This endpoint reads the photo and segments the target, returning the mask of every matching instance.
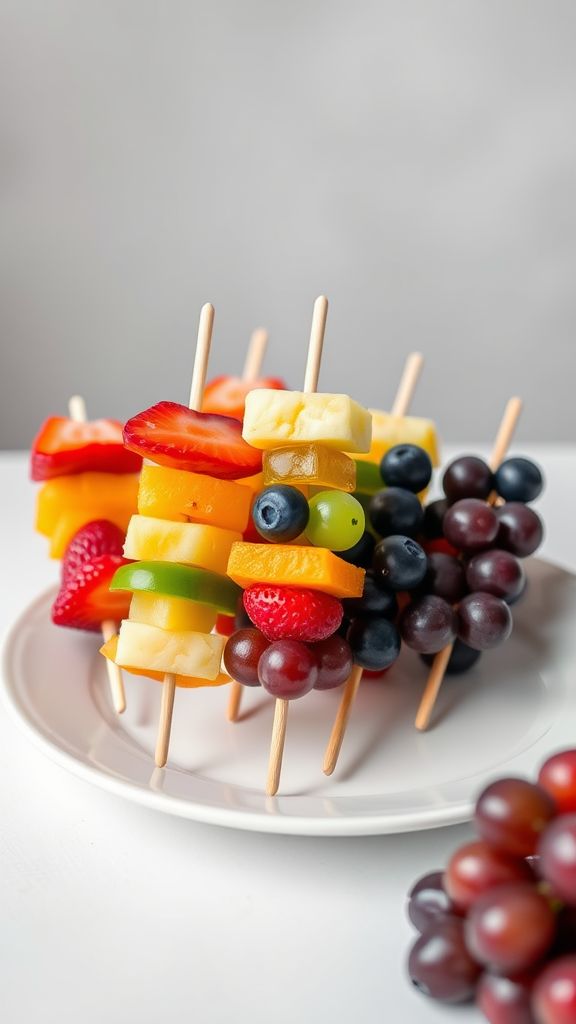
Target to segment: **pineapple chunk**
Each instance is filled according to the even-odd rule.
[[[414,444],[424,449],[429,455],[434,466],[439,466],[439,446],[434,422],[428,419],[409,416],[399,417],[377,410],[370,410],[372,417],[372,444],[368,454],[361,454],[358,458],[362,460],[379,463],[388,450],[398,444]]]
[[[215,626],[217,614],[216,610],[206,605],[184,598],[163,596],[142,592],[136,592],[132,595],[128,619],[170,631],[195,631],[205,633],[209,633]]]
[[[208,686],[219,686],[229,684],[231,680],[229,676],[221,671],[215,679],[209,681],[195,677],[176,675],[175,679],[177,687],[192,688],[196,688]],[[116,663],[117,653],[118,635],[114,635],[100,647],[100,653],[108,659]],[[132,674],[138,675],[154,679],[160,682],[164,681],[164,673],[160,672],[155,672],[149,669],[136,668],[133,666],[123,666],[124,670]]]
[[[208,634],[192,631],[169,631],[153,626],[129,620],[123,620],[120,626],[116,656],[116,663],[122,667],[141,669],[193,677],[214,681],[219,674],[225,638],[214,634]]]
[[[371,417],[369,412],[346,395],[340,394],[303,393],[294,391],[281,391],[269,389],[258,389],[247,394],[243,433],[244,439],[255,448],[266,449],[297,443],[318,442],[340,451],[359,452],[369,452],[371,440]]]
[[[241,540],[241,533],[203,524],[173,522],[147,516],[133,515],[129,524],[124,547],[125,557],[133,560],[178,562],[209,570],[226,576],[227,563],[233,542]]]

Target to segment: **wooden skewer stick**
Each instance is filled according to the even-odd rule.
[[[324,296],[319,296],[314,303],[314,307],[303,389],[305,393],[312,393],[317,391],[328,307],[328,299]],[[268,776],[266,793],[270,796],[274,796],[277,792],[279,786],[288,715],[288,700],[278,699],[276,701],[270,752]]]
[[[117,714],[122,714],[126,708],[126,700],[122,673],[120,668],[111,659],[105,658],[107,670],[111,697],[114,708]],[[74,395],[69,400],[68,406],[70,418],[77,422],[87,422],[87,411],[85,402],[83,397],[79,395]],[[117,633],[117,624],[112,620],[104,620],[101,624],[102,635],[105,642]]]
[[[212,335],[214,316],[214,308],[210,303],[206,303],[201,309],[190,393],[189,408],[197,411],[201,410],[209,357]],[[164,676],[160,719],[155,754],[155,763],[157,767],[164,767],[167,762],[170,738],[176,682],[174,673],[166,673]]]
[[[268,332],[262,328],[253,331],[249,344],[244,366],[242,379],[249,382],[255,380],[259,377],[268,342]],[[226,715],[229,722],[236,722],[239,715],[243,689],[243,685],[235,680],[231,680],[230,689]]]
[[[363,674],[363,669],[359,666],[354,666],[351,674],[345,684],[338,710],[325,752],[323,763],[323,771],[326,775],[330,775],[334,772],[339,756],[350,714]],[[421,353],[413,352],[407,358],[392,407],[391,416],[402,417],[406,415],[412,401],[417,383],[423,367],[424,360]]]
[[[422,698],[416,715],[415,726],[419,731],[424,731],[428,728],[454,645],[450,644],[439,652],[434,658]],[[503,460],[510,444],[522,410],[522,399],[513,396],[508,402],[498,431],[489,462],[491,470],[495,471]],[[492,494],[489,499],[490,504],[496,504],[496,495]]]

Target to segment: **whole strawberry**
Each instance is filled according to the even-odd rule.
[[[340,626],[343,616],[343,607],[341,602],[333,596],[309,589],[266,584],[257,584],[248,588],[244,593],[243,599],[245,609],[254,625],[271,641],[286,639],[313,642],[325,639],[333,634]]]
[[[116,570],[127,561],[120,556],[113,554],[102,554],[90,559],[87,559],[73,571],[69,570],[62,580],[61,587],[52,608],[52,620],[56,625],[92,631],[99,631],[103,622],[107,620],[117,621],[128,617],[131,595],[123,591],[109,591],[110,583]]]
[[[111,521],[104,519],[99,519],[88,523],[79,530],[72,538],[65,552],[62,562],[62,580],[75,574],[86,562],[105,554],[121,557],[123,553],[124,533]]]

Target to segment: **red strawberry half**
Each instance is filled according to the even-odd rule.
[[[105,554],[120,556],[123,554],[124,534],[120,528],[110,521],[103,519],[88,522],[72,538],[64,554],[62,562],[62,579],[74,575],[83,564]]]
[[[317,591],[301,588],[264,584],[256,584],[245,591],[243,596],[244,606],[252,622],[269,640],[291,639],[306,642],[313,642],[325,639],[337,630],[343,618],[343,606],[337,598]]]
[[[100,631],[101,623],[107,619],[117,621],[128,616],[131,594],[126,592],[109,590],[111,580],[116,570],[127,561],[117,555],[103,554],[85,562],[77,567],[76,571],[64,577],[58,594],[52,608],[52,621],[57,625],[93,631]]]
[[[261,452],[247,444],[242,437],[242,425],[236,420],[225,416],[197,412],[174,402],[161,402],[128,420],[124,428],[124,443],[127,448],[161,465],[201,473],[224,479],[237,479],[255,474],[261,470],[262,460]]]

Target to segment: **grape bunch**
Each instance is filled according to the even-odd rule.
[[[536,785],[522,778],[502,778],[492,783],[480,794],[473,817],[478,839],[455,850],[445,871],[427,874],[416,883],[409,894],[408,915],[419,935],[409,955],[408,972],[412,983],[427,996],[449,1004],[475,1001],[490,1024],[574,1024],[576,1020],[576,750],[568,750],[550,757],[541,768]]]
[[[380,469],[385,488],[373,495],[367,506],[368,520],[378,540],[366,532],[355,549],[342,556],[367,567],[365,598],[351,607],[361,620],[352,622],[348,634],[354,654],[358,637],[376,632],[373,620],[361,618],[378,614],[373,594],[381,590],[398,599],[387,607],[387,613],[405,644],[419,653],[429,665],[438,651],[453,643],[453,649],[447,671],[452,674],[464,671],[476,663],[482,652],[501,643],[509,637],[513,623],[510,609],[525,593],[526,577],[521,560],[534,552],[542,541],[543,527],[539,516],[528,504],[540,495],[544,483],[540,469],[525,458],[507,458],[494,474],[484,460],[469,455],[456,459],[447,467],[442,482],[445,497],[422,507],[418,496],[430,483],[432,468],[428,454],[414,445],[397,445],[384,456]],[[494,506],[488,499],[498,498]]]

